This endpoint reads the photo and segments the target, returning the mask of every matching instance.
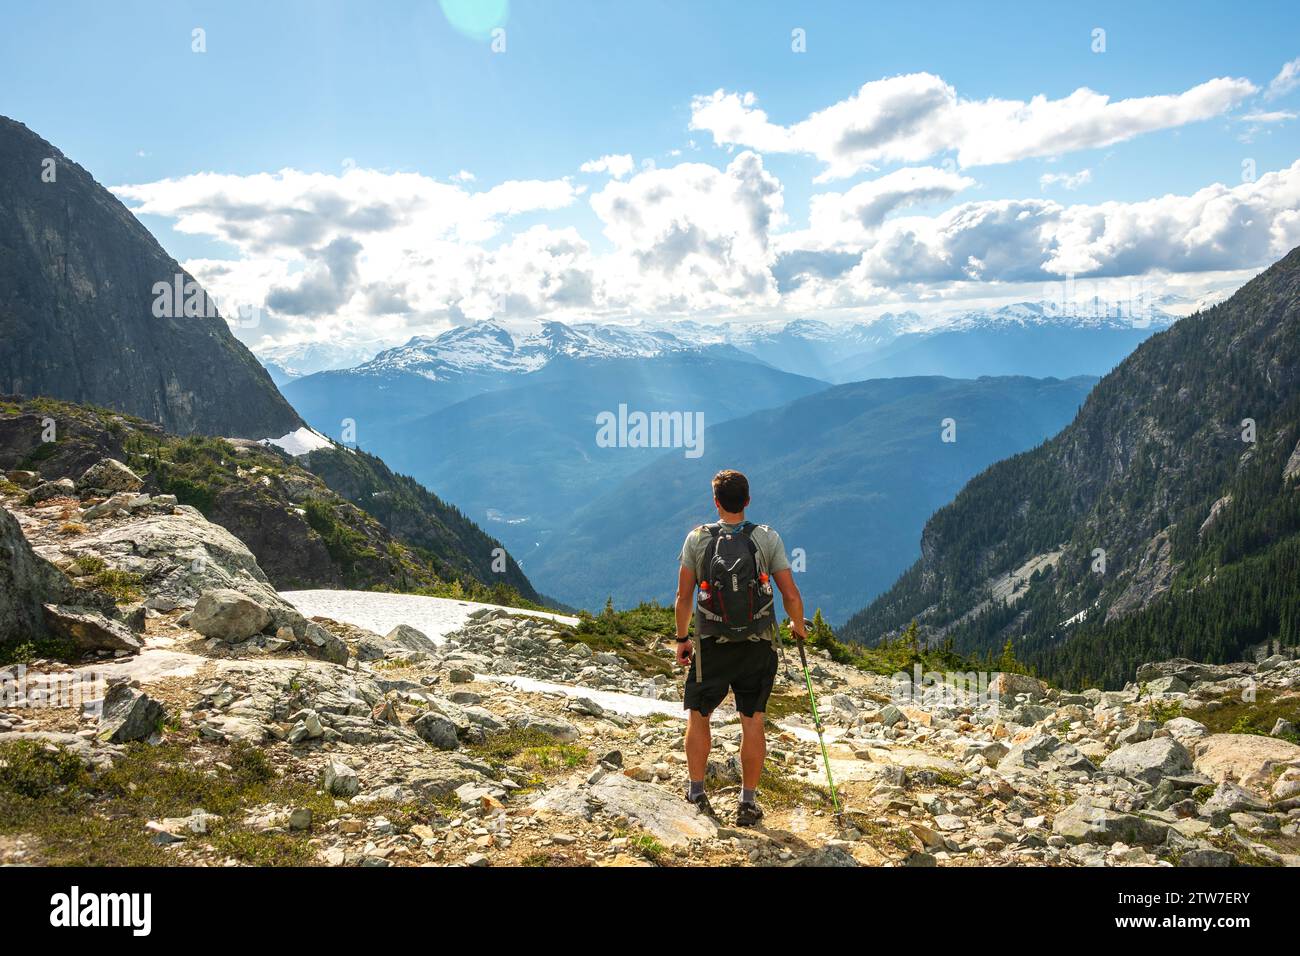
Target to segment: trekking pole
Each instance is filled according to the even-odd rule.
[[[823,728],[817,708],[812,682],[804,647],[804,641],[796,636],[795,640],[798,650],[803,670],[815,728],[818,738],[830,789],[831,799],[835,814],[835,819],[840,826],[844,825],[844,818],[843,811],[839,803],[823,734]]]

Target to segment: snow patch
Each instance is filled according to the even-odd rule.
[[[501,607],[496,605],[408,594],[323,589],[280,592],[282,596],[307,617],[324,617],[385,635],[399,624],[406,624],[422,632],[436,643],[442,643],[446,635],[463,627],[474,609]],[[548,618],[570,626],[577,626],[577,618],[546,612],[524,611],[513,608],[501,608],[510,612]]]
[[[652,696],[656,688],[652,681],[646,681],[646,694],[641,696],[621,692],[605,691],[588,687],[544,681],[517,675],[475,674],[476,680],[500,683],[522,691],[588,699],[608,711],[625,715],[642,717],[657,713],[685,719],[681,700],[660,700]]]
[[[325,436],[311,428],[304,426],[277,439],[262,439],[263,444],[277,447],[294,457],[304,455],[316,450],[333,447],[333,443]]]

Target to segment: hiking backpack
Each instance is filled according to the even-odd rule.
[[[696,621],[698,634],[737,640],[773,629],[773,593],[769,575],[760,565],[758,550],[752,536],[756,525],[746,522],[733,533],[718,523],[703,526],[710,537],[705,549],[703,571],[699,584]]]

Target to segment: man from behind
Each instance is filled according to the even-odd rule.
[[[783,608],[797,640],[806,639],[802,601],[780,536],[770,527],[746,521],[745,511],[751,501],[748,479],[738,471],[722,470],[712,479],[713,497],[719,520],[691,530],[681,550],[675,612],[678,664],[689,669],[683,698],[688,720],[685,742],[689,779],[687,799],[703,813],[715,816],[704,789],[711,742],[710,715],[731,691],[742,726],[742,786],[736,820],[738,826],[755,826],[763,817],[756,794],[766,753],[764,714],[778,667],[777,643],[779,636],[772,585],[780,591]],[[692,615],[695,622],[694,640],[689,632]]]

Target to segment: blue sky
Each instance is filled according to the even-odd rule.
[[[1300,8],[1295,4],[1188,4],[996,5],[996,14],[958,3],[926,5],[923,17],[900,4],[675,2],[617,3],[514,0],[501,18],[506,50],[456,30],[438,1],[224,3],[79,3],[9,5],[0,42],[0,111],[27,124],[110,186],[140,187],[125,198],[171,252],[214,286],[229,272],[210,263],[242,261],[249,272],[232,292],[256,300],[314,274],[319,280],[263,330],[281,340],[324,328],[354,328],[370,314],[386,338],[492,312],[524,316],[833,313],[937,296],[977,297],[989,283],[1035,282],[1068,268],[1114,276],[1133,269],[1168,276],[1245,274],[1296,235],[1284,217],[1293,195],[1290,180],[1239,200],[1235,217],[1272,223],[1273,238],[1221,236],[1215,246],[1249,248],[1246,253],[1142,251],[1121,233],[1074,255],[1053,254],[1078,233],[1079,216],[1041,248],[1023,248],[1024,265],[993,265],[1001,253],[972,235],[955,252],[920,225],[909,233],[876,220],[833,237],[810,222],[811,201],[909,168],[937,171],[909,179],[906,200],[886,208],[885,219],[938,216],[964,203],[1035,200],[1077,206],[1141,202],[1242,185],[1242,163],[1253,160],[1257,176],[1287,170],[1300,156],[1300,89],[1279,73],[1300,55]],[[720,89],[784,128],[850,98],[871,81],[929,74],[959,101],[1062,99],[1084,86],[1115,101],[1186,94],[1173,114],[1193,114],[1103,145],[1088,145],[1094,120],[1079,111],[1081,144],[1059,153],[988,161],[990,144],[942,143],[932,152],[862,161],[827,180],[827,154],[802,153],[797,128],[775,149],[771,135],[720,143],[717,129],[691,128],[699,100]],[[386,175],[409,173],[445,184],[462,169],[475,177],[456,186],[471,195],[511,181],[570,184],[570,196],[530,194],[465,222],[411,222],[401,237],[325,223],[296,246],[283,235],[240,238],[222,201],[241,197],[242,178],[286,169],[341,178],[346,165]],[[760,199],[775,216],[756,236],[691,196],[692,188],[715,198],[739,179],[738,205],[752,201],[749,185],[776,181],[780,200]],[[852,284],[823,276],[790,297],[778,262],[793,251],[842,263],[864,256]],[[725,178],[682,185],[666,175],[631,188],[649,161],[661,172],[685,163],[710,165]],[[435,235],[430,257],[460,263],[458,276],[423,279],[410,236]],[[668,190],[682,202],[656,226],[614,220]],[[605,155],[631,156],[636,169],[615,179],[579,169]],[[536,261],[544,245],[550,291],[525,290],[517,273]],[[1179,210],[1169,219],[1195,239],[1218,212]],[[494,261],[490,255],[530,228],[549,231]],[[146,185],[190,177],[192,189],[164,197]],[[1249,84],[1221,92],[1188,93],[1219,77]],[[556,253],[551,241],[566,229],[584,248]],[[302,202],[320,183],[280,190],[285,202]],[[753,169],[726,171],[744,153],[757,157],[762,175]],[[201,172],[222,174],[220,189],[198,189]],[[791,52],[794,28],[806,31],[807,53]],[[192,52],[193,29],[205,30],[206,53]],[[726,245],[724,266],[697,258]],[[1092,50],[1097,27],[1105,29],[1105,53]],[[661,271],[657,286],[630,271]],[[695,277],[700,293],[674,295]],[[340,203],[355,193],[329,182]],[[273,189],[246,202],[275,202]],[[929,95],[919,82],[901,95]],[[505,3],[479,0],[472,13]],[[481,270],[471,293],[463,276]],[[370,201],[386,186],[364,186]],[[374,312],[381,298],[398,311]],[[382,202],[403,203],[400,188]]]

